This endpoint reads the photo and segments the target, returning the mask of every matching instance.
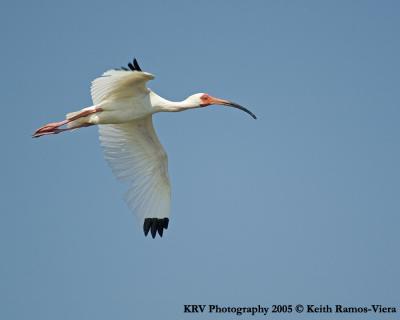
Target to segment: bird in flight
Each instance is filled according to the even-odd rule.
[[[35,138],[94,125],[98,125],[100,142],[104,151],[105,157],[116,177],[121,180],[129,182],[130,186],[125,198],[128,205],[138,218],[143,227],[145,237],[150,232],[154,239],[158,233],[161,238],[164,230],[168,228],[171,197],[167,155],[157,136],[152,123],[152,115],[159,112],[178,112],[196,108],[202,108],[212,105],[220,105],[240,109],[256,119],[255,115],[243,106],[228,100],[217,98],[205,93],[198,93],[190,96],[183,101],[175,102],[164,99],[145,86],[148,81],[155,78],[152,74],[142,71],[136,59],[129,63],[127,68],[123,67],[107,71],[103,75],[92,82],[91,91],[93,105],[74,112],[68,113],[65,120],[46,124],[34,132],[33,137]]]

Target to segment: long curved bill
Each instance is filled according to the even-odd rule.
[[[222,105],[231,107],[236,108],[245,112],[255,119],[257,119],[257,118],[251,111],[244,107],[234,102],[227,100],[216,98],[212,97],[212,104]]]

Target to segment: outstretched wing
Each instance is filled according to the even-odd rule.
[[[158,139],[152,123],[152,116],[121,124],[103,125],[99,125],[100,141],[104,151],[105,157],[117,178],[125,181],[129,181],[130,187],[126,195],[125,200],[132,211],[136,214],[143,227],[146,236],[151,229],[151,233],[154,239],[157,232],[162,236],[163,230],[168,228],[170,209],[170,185],[168,173],[167,155]]]
[[[146,85],[147,81],[154,79],[153,75],[146,72],[142,72],[135,58],[132,63],[128,63],[129,69],[125,68],[106,71],[103,75],[92,82],[91,89],[91,94],[93,102],[93,105],[99,105],[102,101],[110,99],[116,100],[116,99],[133,97],[148,92]]]

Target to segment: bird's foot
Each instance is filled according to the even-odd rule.
[[[73,116],[69,117],[65,120],[59,122],[49,123],[35,131],[32,136],[34,138],[40,137],[44,135],[55,134],[62,132],[79,128],[86,127],[93,125],[94,124],[88,122],[63,129],[60,129],[60,127],[65,125],[78,119],[83,118],[95,113],[103,111],[103,109],[99,107],[93,107],[95,106],[87,108],[80,112],[79,112]]]
[[[58,129],[69,121],[65,120],[64,121],[51,123],[47,124],[44,126],[36,130],[32,136],[33,137],[35,138],[40,137],[44,135],[55,134],[56,134],[66,130],[64,129]]]

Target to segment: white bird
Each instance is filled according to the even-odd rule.
[[[107,71],[100,77],[94,80],[91,86],[92,106],[67,114],[66,119],[60,122],[50,123],[40,128],[34,133],[33,137],[55,134],[69,130],[95,125],[99,125],[99,131],[100,141],[105,153],[105,157],[116,177],[130,183],[130,187],[125,197],[127,204],[140,220],[146,237],[150,230],[154,239],[157,233],[162,237],[164,229],[168,229],[171,197],[167,155],[162,146],[153,127],[152,115],[159,112],[176,112],[213,105],[222,105],[237,108],[246,112],[256,119],[255,115],[250,111],[242,106],[230,101],[213,97],[204,93],[197,93],[180,102],[172,102],[161,97],[146,87],[147,81],[154,79],[154,75],[142,71],[135,58],[132,63],[128,64],[129,68],[116,69]]]

